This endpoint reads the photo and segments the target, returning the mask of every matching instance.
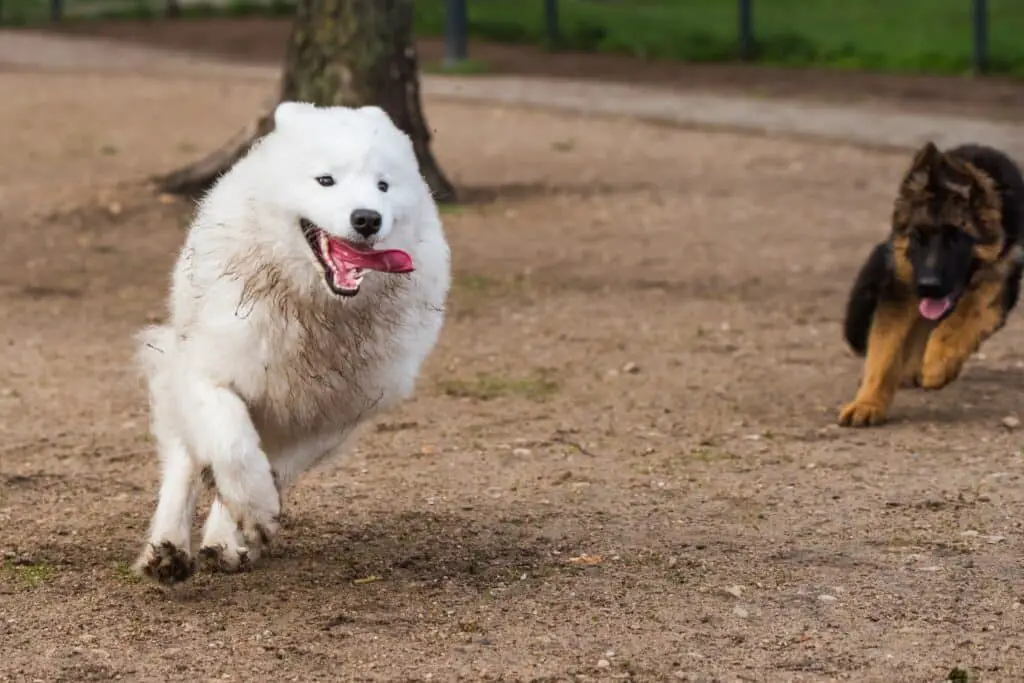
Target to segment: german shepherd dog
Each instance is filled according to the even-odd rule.
[[[1021,243],[1024,214],[1024,177],[1015,162],[998,149],[972,144],[941,151],[930,141],[917,152],[898,189],[889,239],[875,246],[858,273],[847,302],[844,326],[844,338],[857,354],[866,357],[857,396],[838,412],[840,426],[869,426],[883,423],[898,385],[938,390],[957,378],[966,360],[986,339],[1002,327],[1018,300],[1024,259]]]

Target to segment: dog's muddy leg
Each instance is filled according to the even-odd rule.
[[[205,383],[198,383],[190,388],[194,407],[189,419],[200,459],[209,463],[219,502],[236,522],[241,531],[243,541],[250,554],[273,537],[279,528],[280,499],[268,459],[261,448],[259,435],[241,398],[229,389]]]
[[[918,382],[923,388],[933,390],[942,388],[957,378],[967,360],[989,336],[1001,327],[1003,320],[1004,298],[1004,284],[1001,279],[981,283],[967,293],[953,312],[939,324],[931,336],[925,350]]]
[[[191,523],[198,493],[198,482],[194,463],[182,442],[177,438],[158,434],[157,438],[162,462],[162,477],[157,508],[152,519],[148,543],[133,566],[137,572],[160,583],[169,585],[186,580],[194,573],[195,564],[190,554],[190,539]]]
[[[876,310],[869,335],[866,358],[861,383],[854,401],[843,407],[838,414],[838,423],[843,426],[860,427],[881,424],[902,377],[905,345],[920,318],[912,300],[902,301],[882,301]]]
[[[243,540],[239,526],[218,497],[214,499],[203,529],[202,543],[198,554],[200,565],[204,571],[215,571],[231,573],[248,571],[259,554],[260,548],[249,549]]]

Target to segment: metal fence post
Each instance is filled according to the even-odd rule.
[[[545,19],[547,32],[548,44],[553,47],[558,45],[560,41],[558,7],[558,0],[545,0]]]
[[[737,0],[738,26],[738,34],[739,56],[741,60],[747,61],[753,58],[754,54],[754,43],[752,13],[752,0]]]
[[[972,51],[973,69],[976,74],[981,74],[986,71],[988,64],[988,5],[987,0],[972,0],[972,19],[973,47]]]
[[[445,52],[443,62],[447,67],[467,59],[467,38],[468,28],[466,0],[445,0]]]
[[[50,15],[51,21],[55,23],[61,21],[63,12],[63,0],[50,0]]]

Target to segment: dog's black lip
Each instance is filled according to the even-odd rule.
[[[961,290],[950,295],[951,301],[952,302],[948,310],[941,316],[937,322],[941,322],[951,315],[955,310],[961,298],[963,293]]]
[[[307,219],[301,217],[299,224],[304,236],[312,251],[316,260],[322,271],[325,282],[332,293],[338,296],[345,297],[352,297],[358,294],[360,287],[350,290],[337,288],[333,281],[332,272],[320,247],[318,236],[322,229]]]

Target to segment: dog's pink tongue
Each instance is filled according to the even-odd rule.
[[[943,298],[926,298],[921,300],[919,304],[919,311],[922,316],[929,320],[936,320],[940,318],[948,311],[952,304],[951,297]]]
[[[329,246],[330,256],[332,260],[343,262],[351,267],[390,273],[406,273],[415,270],[411,256],[402,250],[382,250],[378,251],[370,250],[358,250],[341,240],[329,239]]]

